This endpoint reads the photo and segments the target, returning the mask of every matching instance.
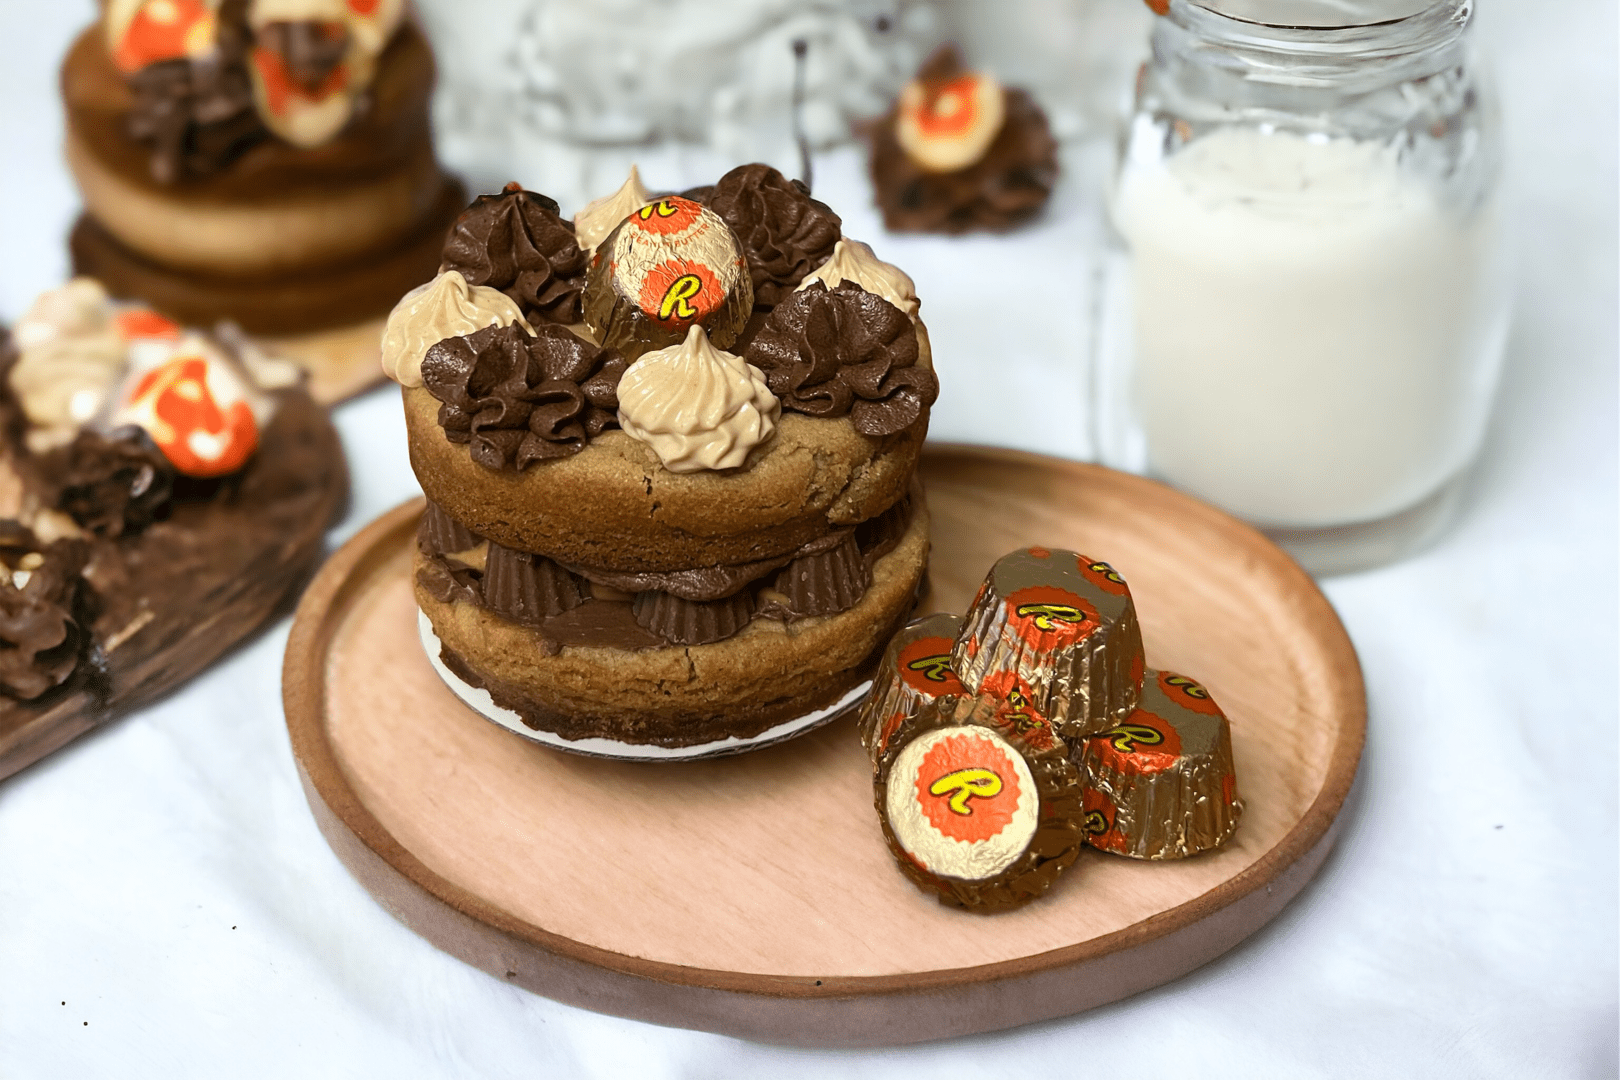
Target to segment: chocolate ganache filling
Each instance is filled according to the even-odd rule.
[[[953,172],[929,172],[906,155],[895,134],[895,111],[874,125],[870,172],[887,229],[955,234],[978,230],[999,231],[1009,229],[1033,217],[1047,203],[1059,173],[1056,145],[1042,111],[1025,90],[1004,88],[1005,117],[1002,128],[978,162]],[[918,76],[925,82],[946,81],[964,72],[959,52],[944,46],[932,56]]]
[[[750,344],[744,358],[764,373],[769,387],[785,409],[816,417],[850,416],[857,430],[876,438],[908,429],[937,398],[938,384],[933,372],[916,364],[920,350],[912,321],[892,304],[848,281],[829,291],[819,280],[779,304]]]
[[[470,285],[492,287],[505,293],[517,304],[531,323],[575,324],[582,321],[582,297],[588,265],[587,255],[576,243],[573,223],[560,217],[558,203],[543,195],[531,192],[512,181],[498,194],[481,196],[455,221],[444,246],[440,271],[458,270]]]
[[[911,519],[909,495],[877,517],[852,528],[836,529],[782,559],[663,573],[635,574],[559,564],[543,556],[511,550],[478,537],[429,500],[417,533],[417,546],[425,557],[416,579],[438,602],[469,602],[513,622],[540,631],[548,655],[568,644],[636,649],[668,645],[702,645],[729,638],[757,617],[785,622],[843,612],[858,603],[871,584],[873,564],[895,547]],[[592,585],[604,586],[630,598],[610,599],[592,595]]]
[[[441,403],[438,420],[450,442],[469,443],[471,459],[489,469],[522,469],[537,461],[569,456],[583,449],[588,439],[617,424],[617,387],[627,365],[616,350],[599,348],[558,325],[540,324],[534,337],[514,323],[440,341],[428,350],[422,364],[423,385]]]
[[[696,189],[702,196],[692,195],[720,216],[738,237],[748,260],[756,307],[771,308],[791,293],[809,272],[823,264],[832,254],[834,246],[841,236],[841,218],[826,205],[810,197],[809,190],[802,182],[788,180],[776,169],[757,163],[734,168],[710,189]]]
[[[182,180],[216,175],[270,134],[256,110],[248,62],[254,36],[248,24],[248,0],[224,0],[216,14],[218,29],[215,50],[199,58],[177,58],[148,65],[128,77],[135,103],[125,119],[130,138],[149,147],[149,172],[158,183],[171,184]]]
[[[0,693],[31,701],[68,680],[80,663],[85,634],[76,612],[83,582],[81,575],[89,549],[80,541],[62,540],[42,546],[28,529],[13,521],[0,522]]]

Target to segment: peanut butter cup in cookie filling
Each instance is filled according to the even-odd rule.
[[[635,175],[568,221],[552,200],[514,184],[473,204],[447,244],[438,276],[405,296],[388,320],[384,365],[402,389],[412,465],[428,499],[415,551],[415,591],[443,672],[465,699],[473,687],[549,742],[676,750],[770,737],[806,718],[828,719],[857,707],[888,640],[912,610],[926,571],[928,512],[915,467],[938,386],[911,279],[841,232],[839,217],[768,165],[747,165],[683,196],[650,193]]]

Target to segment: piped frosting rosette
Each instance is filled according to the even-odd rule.
[[[1084,777],[1087,843],[1102,850],[1139,859],[1156,860],[1187,857],[1223,845],[1235,832],[1244,807],[1237,793],[1229,721],[1207,690],[1193,679],[1167,672],[1148,672],[1140,705],[1125,721],[1075,746],[1075,758]]]
[[[1110,727],[1136,707],[1145,668],[1142,640],[1131,595],[1123,578],[1108,564],[1071,551],[1032,547],[1003,556],[993,567],[972,603],[952,657],[956,672],[970,691],[979,692],[996,677],[1015,677],[1027,687],[1033,704],[1066,739],[1088,735]]]
[[[946,904],[984,913],[1019,906],[1043,894],[1075,860],[1083,840],[1080,776],[1065,755],[1064,744],[1026,702],[1005,697],[948,695],[930,700],[898,726],[877,763],[874,785],[875,803],[886,840],[907,877]]]

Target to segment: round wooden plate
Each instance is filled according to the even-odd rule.
[[[769,1041],[822,1046],[896,1044],[993,1030],[1078,1012],[1174,979],[1227,951],[1274,916],[1322,864],[1361,754],[1366,713],[1359,664],[1342,626],[1310,578],[1257,531],[1164,486],[1101,468],[1004,450],[928,446],[922,464],[934,526],[929,609],[962,610],[995,557],[1028,543],[1070,547],[1112,562],[1132,583],[1150,662],[1205,681],[1230,715],[1245,820],[1227,848],[1178,863],[1141,863],[1088,850],[1046,898],[1012,913],[982,917],[943,907],[911,886],[892,863],[872,808],[870,766],[849,719],[793,741],[738,757],[660,765],[581,758],[524,741],[466,708],[436,676],[419,644],[408,560],[421,502],[396,507],[349,542],[323,569],[301,602],[288,645],[283,689],[292,744],[316,820],[341,860],[389,911],[439,947],[500,978],[569,1004],[639,1019]]]

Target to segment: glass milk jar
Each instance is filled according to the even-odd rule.
[[[1099,357],[1098,428],[1104,461],[1146,471],[1263,527],[1315,572],[1336,572],[1387,562],[1424,543],[1445,524],[1463,474],[1482,441],[1506,335],[1508,302],[1497,190],[1498,126],[1469,49],[1470,0],[1172,0],[1152,31],[1153,58],[1142,69],[1110,206],[1117,239]]]

